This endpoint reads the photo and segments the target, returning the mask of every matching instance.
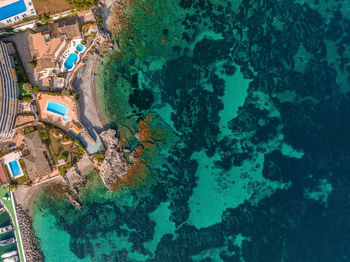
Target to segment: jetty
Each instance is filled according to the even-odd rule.
[[[8,239],[0,241],[0,246],[5,246],[15,243],[15,238],[11,238],[9,239]]]
[[[15,250],[13,251],[12,251],[2,254],[1,257],[3,259],[12,257],[17,255],[19,253]]]
[[[1,207],[0,210],[0,214],[4,213],[6,211],[4,207]]]
[[[4,227],[1,227],[0,230],[0,234],[3,234],[13,230],[13,229],[12,225],[8,225]]]

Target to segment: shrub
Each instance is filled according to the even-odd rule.
[[[102,162],[103,161],[105,156],[104,156],[103,152],[100,152],[96,154],[95,157],[98,162]]]
[[[33,86],[33,90],[31,90],[35,93],[38,93],[39,91],[39,87],[37,86]]]
[[[29,128],[30,127],[26,127],[24,130],[25,135],[26,134],[29,134],[31,132]]]
[[[28,65],[34,69],[35,67],[36,69],[36,62],[34,61],[30,61],[29,60]]]
[[[60,159],[61,159],[65,161],[67,161],[69,153],[68,151],[65,151],[61,154]]]
[[[47,14],[43,14],[39,16],[38,20],[43,24],[49,23],[53,21],[53,18],[51,17]]]
[[[44,128],[40,128],[38,131],[39,137],[43,140],[45,140],[49,139],[49,135],[47,130]]]
[[[28,102],[32,101],[34,99],[30,96],[26,96],[22,98],[23,101]]]
[[[84,9],[88,9],[92,7],[96,2],[96,0],[67,0],[68,3],[72,5],[77,9],[80,10]]]
[[[63,141],[67,142],[71,140],[71,137],[67,134],[65,133],[63,136]]]
[[[63,89],[61,93],[63,96],[67,96],[70,95],[70,91],[67,89]]]
[[[32,92],[33,88],[31,84],[29,83],[24,83],[23,86],[23,90],[24,90],[29,93]]]

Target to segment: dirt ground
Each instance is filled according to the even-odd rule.
[[[73,9],[73,6],[69,4],[68,4],[66,0],[35,0],[31,1],[33,2],[35,9],[38,15],[44,14],[44,13],[48,14],[47,13],[53,14],[63,12],[68,10]]]

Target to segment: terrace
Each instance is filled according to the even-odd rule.
[[[6,168],[9,174],[11,175],[12,179],[17,179],[25,175],[22,169],[19,161],[21,157],[22,156],[20,152],[13,152],[9,154],[8,154],[3,157],[3,161]]]
[[[74,121],[78,121],[76,104],[73,96],[52,95],[44,93],[39,93],[37,99],[39,105],[40,113],[40,119],[45,122],[53,124],[63,129],[68,131],[72,126]]]

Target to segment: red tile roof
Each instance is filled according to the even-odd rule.
[[[0,162],[0,182],[1,184],[5,184],[9,182],[9,179],[2,164]]]

